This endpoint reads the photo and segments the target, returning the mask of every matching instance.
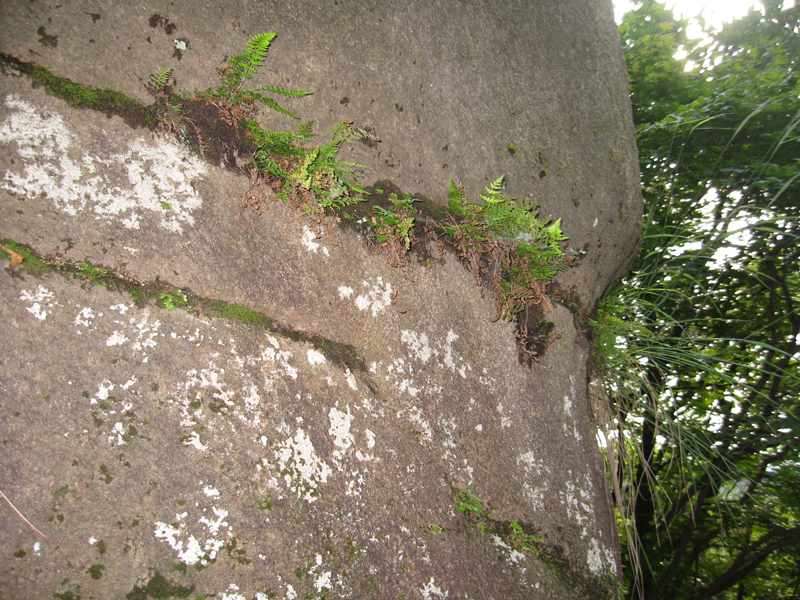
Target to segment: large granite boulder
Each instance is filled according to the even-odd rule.
[[[26,255],[22,265],[0,269],[0,441],[0,490],[31,524],[5,505],[0,533],[0,598],[507,598],[614,598],[620,566],[616,525],[587,393],[589,346],[580,325],[625,267],[638,242],[641,202],[626,79],[610,2],[311,2],[275,2],[33,3],[11,0],[0,5],[0,49],[7,58],[0,81],[0,240],[9,252]],[[234,165],[205,160],[174,139],[53,97],[13,63],[33,64],[85,86],[114,89],[146,104],[148,74],[171,66],[180,89],[214,86],[217,67],[263,30],[276,32],[261,83],[312,90],[314,95],[282,102],[324,134],[334,122],[349,120],[373,132],[380,142],[348,146],[344,157],[367,165],[359,173],[364,186],[380,181],[443,204],[451,176],[475,198],[487,183],[506,173],[509,193],[539,202],[543,216],[561,217],[571,247],[586,253],[549,288],[549,344],[536,363],[520,363],[513,323],[496,319],[496,302],[447,246],[431,259],[400,270],[371,250],[363,235],[345,226],[330,231],[279,201],[244,206],[252,181]],[[277,113],[260,115],[265,128],[292,129],[298,123]]]

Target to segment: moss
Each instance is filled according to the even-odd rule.
[[[45,261],[36,254],[29,246],[17,243],[9,239],[5,239],[0,245],[4,246],[23,257],[23,262],[13,270],[19,270],[35,277],[43,277],[59,270],[58,266]],[[0,249],[0,256],[11,259],[7,252]]]
[[[93,580],[97,580],[101,579],[106,567],[101,564],[96,564],[89,567],[86,572],[88,573]]]
[[[262,327],[268,329],[272,326],[272,320],[264,314],[257,312],[242,305],[220,301],[211,301],[211,311],[213,315],[222,318],[234,320],[250,326]]]
[[[105,113],[109,118],[113,115],[121,117],[128,125],[135,128],[140,126],[147,127],[154,122],[148,108],[120,92],[108,89],[98,89],[76,83],[67,78],[57,76],[45,69],[33,63],[26,63],[8,54],[0,52],[0,66],[4,70],[11,69],[29,76],[34,87],[43,87],[46,92],[63,100],[74,108],[94,110]]]
[[[348,368],[352,371],[356,371],[363,372],[367,370],[363,360],[358,354],[356,348],[350,345],[330,340],[320,337],[313,337],[311,341],[316,349],[324,355],[328,360],[341,367]]]
[[[157,571],[156,571],[145,586],[138,585],[130,592],[125,596],[126,600],[146,600],[150,598],[158,600],[172,598],[189,598],[195,589],[195,586],[187,587],[181,586],[168,580]]]

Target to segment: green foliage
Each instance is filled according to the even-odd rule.
[[[17,253],[23,257],[23,262],[16,268],[36,277],[40,277],[48,275],[55,271],[57,271],[59,267],[49,264],[36,255],[30,247],[19,244],[9,239],[5,239],[0,245],[4,246],[13,252]],[[10,259],[7,252],[0,248],[0,256],[6,256]]]
[[[538,302],[542,299],[541,283],[550,281],[557,273],[568,268],[568,258],[558,244],[568,238],[562,232],[560,219],[553,222],[538,219],[538,206],[526,200],[520,201],[503,194],[504,177],[500,177],[489,185],[481,196],[484,204],[474,204],[469,202],[464,191],[450,180],[449,208],[459,218],[441,226],[443,233],[451,236],[463,254],[486,253],[499,268],[492,268],[493,273],[499,274],[493,282],[501,295],[501,313],[509,319],[522,310],[529,301]]]
[[[151,73],[148,89],[156,96],[164,91],[167,87],[172,77],[173,69],[172,67]]]
[[[168,310],[174,310],[177,308],[184,308],[188,306],[189,302],[187,296],[178,290],[173,290],[168,292],[162,292],[158,293],[158,297],[164,307]]]
[[[84,260],[78,271],[79,275],[92,281],[95,285],[99,285],[101,278],[111,277],[107,269],[96,267],[91,264],[87,259]]]
[[[304,159],[305,151],[303,147],[299,145],[312,137],[310,131],[310,123],[301,125],[297,133],[291,132],[277,132],[265,130],[258,125],[254,120],[247,120],[245,126],[257,148],[253,157],[253,164],[259,172],[270,178],[279,179],[289,179],[292,175],[290,171],[291,161],[279,159],[292,159],[296,161]]]
[[[371,137],[367,131],[353,128],[349,123],[335,124],[331,141],[324,146],[308,148],[298,145],[312,138],[310,122],[301,124],[297,133],[265,131],[253,121],[247,121],[246,126],[257,148],[252,163],[258,171],[269,179],[284,180],[283,199],[288,201],[293,199],[306,213],[315,214],[327,208],[342,208],[361,201],[361,197],[354,195],[367,193],[356,181],[351,168],[366,168],[358,163],[339,160],[339,151],[343,143]]]
[[[419,200],[411,198],[411,193],[405,193],[401,199],[396,194],[392,193],[389,198],[392,206],[387,209],[377,205],[373,207],[374,215],[371,226],[375,229],[376,240],[381,243],[397,241],[403,245],[407,252],[410,248],[412,239],[411,234],[415,221],[413,203]]]
[[[538,550],[534,542],[541,542],[542,538],[529,534],[525,533],[524,528],[516,521],[511,521],[509,527],[510,531],[507,537],[507,539],[512,547],[521,552],[525,552],[537,557],[539,556]]]
[[[228,66],[218,70],[221,76],[221,85],[215,89],[210,89],[205,92],[207,96],[221,98],[226,100],[233,104],[252,104],[257,101],[279,112],[298,119],[298,117],[282,107],[272,98],[261,93],[265,91],[291,98],[303,97],[312,93],[307,91],[286,89],[279,86],[264,86],[251,90],[243,90],[244,81],[251,79],[256,74],[263,63],[272,40],[276,37],[276,33],[262,33],[256,35],[248,41],[242,54],[232,55],[228,60]]]
[[[56,76],[41,67],[33,67],[29,73],[35,84],[43,86],[48,92],[64,100],[71,106],[75,108],[85,108],[109,112],[115,112],[139,107],[136,102],[123,94],[109,89],[100,90],[75,83],[65,78]]]
[[[797,104],[800,88],[796,75],[800,60],[800,9],[769,0],[762,7],[710,34],[710,44],[687,39],[683,23],[657,2],[644,2],[625,17],[621,31],[631,78],[646,205],[645,234],[640,252],[622,287],[605,299],[595,325],[595,366],[605,377],[604,391],[612,410],[605,437],[618,449],[617,461],[610,461],[621,519],[628,534],[625,555],[630,598],[721,598],[725,600],[796,597],[800,574],[800,347],[800,258],[797,216],[800,212],[800,112]],[[682,45],[687,59],[674,58]]]
[[[265,328],[270,328],[271,324],[271,320],[265,315],[252,310],[244,306],[232,303],[228,303],[223,301],[214,301],[212,304],[212,314],[217,317],[235,320],[244,324],[254,326]]]
[[[486,511],[483,501],[479,498],[470,490],[463,490],[459,489],[456,498],[456,509],[463,515],[479,520],[492,517]]]

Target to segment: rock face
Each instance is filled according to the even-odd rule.
[[[636,247],[641,204],[626,79],[609,2],[274,2],[36,3],[9,0],[0,7],[0,50],[88,86],[115,89],[147,102],[143,84],[152,71],[174,66],[179,88],[214,86],[216,70],[256,32],[278,33],[258,83],[313,90],[315,95],[283,103],[324,132],[334,121],[351,120],[374,131],[381,143],[347,150],[363,165],[362,183],[389,180],[404,190],[443,201],[450,176],[463,183],[471,196],[505,172],[511,192],[540,202],[543,214],[561,218],[571,246],[587,252],[580,264],[559,276],[547,315],[558,334],[539,363],[520,366],[512,324],[495,318],[495,302],[447,249],[432,264],[401,272],[367,249],[364,238],[345,228],[320,236],[309,219],[279,202],[262,204],[260,215],[242,206],[249,178],[191,154],[177,143],[96,112],[72,108],[8,67],[0,78],[0,241],[21,245],[62,268],[7,267],[0,270],[0,441],[0,490],[46,538],[40,536],[5,504],[0,532],[0,598],[422,598],[614,598],[619,565],[616,526],[587,396],[588,347],[577,318],[558,298],[571,298],[586,314],[621,273]],[[265,115],[265,127],[293,129],[292,119]],[[479,498],[484,508],[466,510],[468,498]]]

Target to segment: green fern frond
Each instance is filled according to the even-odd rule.
[[[314,135],[312,131],[313,121],[308,120],[304,122],[299,125],[298,130],[298,135],[307,140],[313,137]]]
[[[253,162],[259,171],[267,174],[271,177],[285,179],[291,177],[291,174],[281,167],[278,164],[268,153],[262,150],[258,150],[254,155]]]
[[[156,93],[163,91],[169,83],[173,72],[173,67],[154,72],[150,76],[150,82],[151,90]]]
[[[457,185],[451,177],[448,198],[449,196],[449,208],[455,213],[465,217],[472,216],[473,211],[470,209],[474,206],[469,203],[466,193],[466,190],[462,187]]]
[[[229,57],[227,66],[218,70],[222,77],[221,85],[215,90],[208,89],[206,94],[213,97],[219,97],[235,104],[247,104],[251,105],[255,102],[260,102],[279,112],[295,118],[299,118],[284,108],[273,99],[259,92],[266,91],[292,98],[302,97],[312,93],[301,90],[292,90],[276,86],[262,86],[253,90],[242,90],[244,82],[257,74],[258,70],[263,64],[272,41],[276,37],[276,33],[262,33],[254,36],[248,41],[242,54],[236,54]]]
[[[399,220],[397,216],[391,211],[387,209],[377,205],[373,206],[373,210],[387,225],[391,226],[395,226],[399,224]]]
[[[552,224],[544,229],[545,232],[549,239],[553,242],[563,241],[568,239],[563,233],[561,227],[561,217]]]
[[[487,205],[504,202],[505,197],[502,193],[502,189],[504,189],[505,176],[501,176],[486,188],[487,195],[481,194],[481,197]]]
[[[301,90],[292,90],[284,88],[277,86],[261,86],[255,90],[264,90],[279,94],[287,97],[296,98],[306,96],[313,93]]]
[[[281,106],[273,99],[262,95],[256,92],[252,92],[245,95],[248,96],[259,101],[273,109],[281,113],[296,119],[300,117],[295,115]]]
[[[229,62],[233,66],[234,62],[239,69],[240,77],[250,79],[253,75],[257,73],[258,68],[262,65],[270,46],[272,40],[276,37],[276,33],[262,33],[254,36],[247,42],[244,55],[234,55]]]

